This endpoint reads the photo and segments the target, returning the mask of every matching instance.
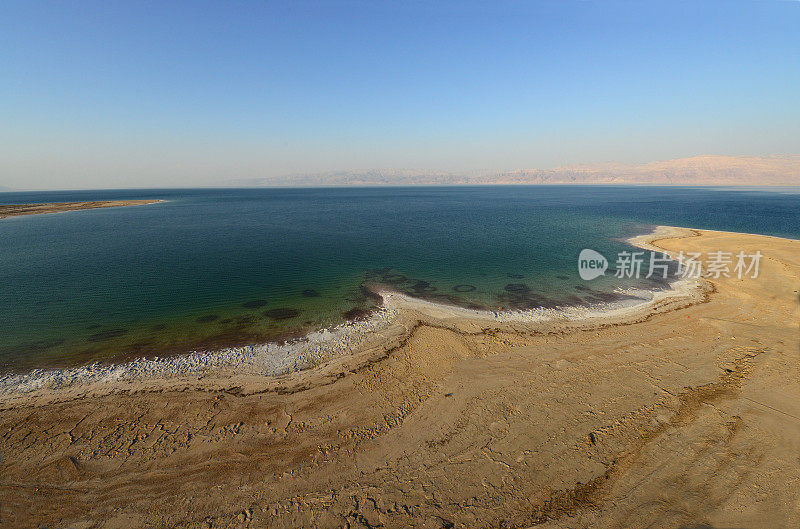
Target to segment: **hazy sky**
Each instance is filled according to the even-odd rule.
[[[133,187],[203,185],[237,179],[334,170],[415,169],[473,173],[609,160],[638,162],[703,154],[797,153],[800,145],[800,1],[539,2],[457,1],[225,2],[102,1],[48,2],[3,0],[0,4],[0,186],[19,188]]]

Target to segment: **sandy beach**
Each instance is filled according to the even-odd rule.
[[[79,210],[140,205],[143,205],[161,202],[161,200],[102,200],[98,201],[68,202],[0,205],[0,219],[10,217],[25,215],[56,213]]]
[[[444,306],[384,292],[384,309],[365,325],[321,332],[277,356],[271,349],[243,348],[212,359],[195,357],[5,379],[0,392],[0,527],[359,527],[738,528],[800,527],[800,398],[798,394],[800,339],[800,241],[765,236],[662,227],[633,241],[638,246],[670,252],[762,252],[759,278],[722,277],[683,282],[639,305],[570,312],[491,313]]]

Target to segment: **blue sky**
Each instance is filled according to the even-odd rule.
[[[21,188],[55,188],[206,185],[236,179],[332,170],[413,169],[472,173],[612,160],[638,162],[706,154],[758,154],[799,152],[800,136],[800,1],[588,2],[308,2],[6,2],[0,4],[0,185]]]

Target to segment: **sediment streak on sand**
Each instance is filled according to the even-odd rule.
[[[798,285],[800,281],[800,241],[687,229],[652,236],[644,242],[664,251],[761,251],[764,256],[759,279],[711,278],[703,290],[653,301],[645,311],[629,311],[602,318],[532,321],[492,319],[395,298],[397,315],[379,341],[310,369],[275,377],[231,373],[162,384],[153,381],[110,389],[102,384],[4,397],[0,403],[0,518],[7,527],[39,525],[222,527],[234,526],[311,527],[363,526],[494,527],[684,527],[708,524],[714,527],[798,527],[800,492],[800,400],[798,396]]]
[[[17,216],[40,214],[55,213],[88,209],[142,205],[157,203],[163,201],[159,200],[102,200],[100,201],[69,202],[43,203],[0,205],[0,219]]]

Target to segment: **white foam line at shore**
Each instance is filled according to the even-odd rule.
[[[579,321],[603,318],[622,318],[648,310],[651,305],[668,298],[690,296],[702,287],[699,280],[681,279],[670,284],[670,289],[649,291],[634,289],[616,291],[639,299],[603,303],[587,306],[572,306],[505,311],[478,310],[428,301],[389,291],[378,292],[384,299],[383,306],[365,320],[345,323],[332,329],[322,329],[285,344],[270,343],[203,352],[196,352],[165,358],[140,359],[120,364],[97,363],[81,367],[49,370],[37,369],[25,374],[8,374],[0,377],[0,397],[40,390],[72,388],[86,385],[135,382],[147,380],[166,380],[189,376],[198,377],[215,374],[275,376],[312,367],[335,357],[354,353],[368,343],[383,338],[382,333],[395,323],[401,310],[413,310],[441,319],[456,318],[497,323],[536,323],[554,321]],[[644,247],[648,240],[685,234],[686,229],[658,227],[652,233],[630,239],[631,243]]]
[[[25,374],[6,374],[0,378],[0,395],[27,393],[42,389],[61,389],[84,385],[174,378],[188,376],[201,376],[227,371],[237,374],[247,374],[265,376],[275,376],[311,367],[338,355],[349,354],[388,327],[396,318],[396,312],[386,308],[376,310],[367,320],[344,323],[332,329],[323,329],[312,332],[302,338],[283,344],[269,343],[204,352],[196,352],[164,358],[143,358],[120,364],[97,363],[81,367],[49,370],[37,369]]]
[[[386,306],[392,310],[415,310],[439,318],[458,318],[488,320],[498,323],[540,323],[558,321],[575,321],[621,317],[640,311],[655,303],[669,298],[689,296],[700,288],[700,282],[693,279],[681,279],[670,284],[670,288],[662,290],[620,289],[615,292],[620,294],[633,296],[638,299],[630,299],[582,306],[566,306],[550,308],[543,307],[528,309],[495,311],[466,308],[429,301],[394,292],[380,292]]]

